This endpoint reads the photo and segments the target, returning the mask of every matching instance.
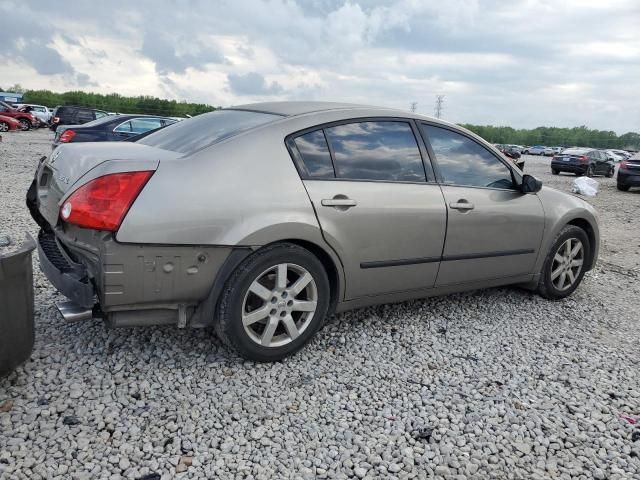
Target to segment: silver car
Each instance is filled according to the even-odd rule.
[[[467,130],[439,120],[390,109],[321,102],[286,102],[245,105],[204,114],[175,124],[133,142],[63,144],[38,166],[35,180],[27,195],[29,208],[41,228],[38,241],[41,267],[55,287],[74,302],[63,307],[66,318],[103,317],[110,326],[172,324],[178,327],[214,327],[221,339],[244,357],[259,361],[276,361],[298,350],[319,330],[328,315],[357,307],[518,283],[548,299],[560,299],[572,293],[595,263],[600,245],[596,211],[582,199],[542,186],[538,180],[521,172],[488,143]]]

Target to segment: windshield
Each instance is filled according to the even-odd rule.
[[[138,143],[179,153],[188,154],[252,128],[261,125],[283,118],[279,115],[255,112],[235,110],[218,110],[213,112],[200,115],[190,119],[181,121],[157,131],[140,139]]]

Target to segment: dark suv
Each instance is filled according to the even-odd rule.
[[[584,148],[570,148],[562,151],[562,152],[553,156],[551,163],[552,174],[556,175],[561,172],[569,172],[578,175],[585,175],[589,176],[598,175],[604,175],[609,178],[612,177],[615,171],[615,165],[613,161],[608,159],[606,154],[596,149]]]
[[[80,125],[108,115],[108,113],[100,110],[92,109],[87,107],[69,106],[59,106],[54,109],[51,121],[50,129],[55,131],[59,125]]]

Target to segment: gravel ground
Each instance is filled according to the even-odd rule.
[[[640,431],[620,416],[640,415],[639,362],[640,253],[639,222],[640,193],[617,192],[614,180],[601,178],[601,193],[590,201],[601,211],[603,243],[600,261],[571,298],[554,303],[519,289],[503,288],[365,309],[337,315],[301,353],[281,363],[263,365],[244,362],[220,344],[213,332],[157,328],[106,330],[98,320],[67,326],[53,304],[61,298],[35,268],[37,341],[31,360],[0,383],[0,479],[200,478],[504,478],[574,478],[619,479],[640,478]],[[0,234],[9,233],[15,238],[36,230],[23,205],[23,195],[31,179],[38,157],[49,152],[50,133],[41,131],[5,135],[0,147]],[[553,186],[568,192],[573,176],[551,176],[546,158],[527,157],[527,170]]]

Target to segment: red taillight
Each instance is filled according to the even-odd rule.
[[[65,202],[60,211],[60,216],[64,221],[81,227],[101,230],[116,231],[134,201],[153,173],[153,171],[136,171],[106,175],[95,179],[77,189]]]
[[[59,139],[60,143],[66,143],[71,142],[74,137],[76,136],[76,132],[73,130],[65,130],[61,135]]]
[[[59,117],[53,117],[52,122],[53,123],[59,123],[60,119]]]
[[[619,168],[623,168],[624,169],[628,168],[629,163],[625,160],[622,160],[619,165]]]
[[[581,163],[589,163],[589,158],[586,156],[581,156],[577,159],[579,159]]]

